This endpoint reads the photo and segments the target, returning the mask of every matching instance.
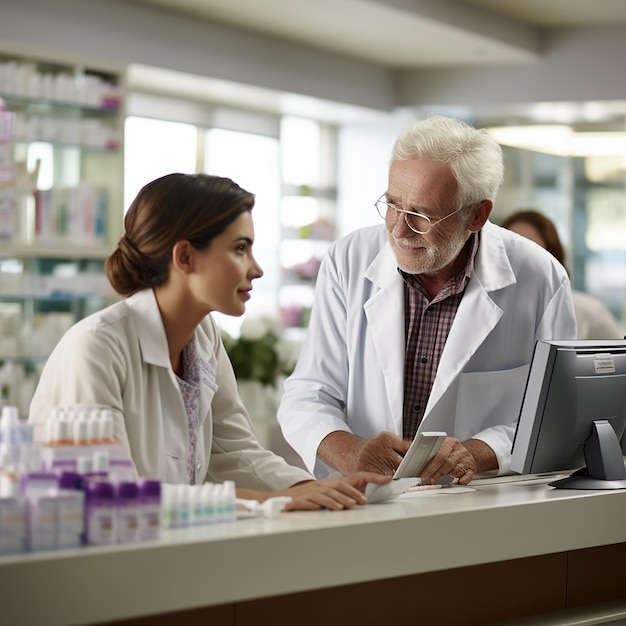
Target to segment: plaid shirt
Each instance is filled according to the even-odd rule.
[[[409,440],[413,439],[423,418],[443,349],[466,287],[473,271],[475,255],[478,249],[479,235],[475,233],[470,238],[471,249],[465,268],[449,279],[435,297],[430,301],[418,275],[407,274],[398,269],[404,281],[405,335],[406,339],[404,373],[403,434],[403,438]]]

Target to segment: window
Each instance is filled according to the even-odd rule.
[[[282,117],[208,106],[184,107],[165,98],[145,95],[132,97],[125,129],[125,154],[124,203],[126,209],[143,185],[160,176],[173,172],[200,172],[227,177],[256,195],[255,206],[252,213],[255,229],[254,253],[265,274],[255,282],[253,296],[246,306],[246,316],[278,316],[280,309],[296,302],[300,308],[310,309],[315,275],[312,260],[318,261],[328,244],[335,236],[335,139],[333,127],[308,119],[288,116]],[[220,327],[237,336],[242,319],[215,313],[214,316]],[[306,266],[306,277],[297,276],[294,284],[285,285],[285,274],[292,265]],[[283,219],[289,198],[298,204],[298,220]],[[293,237],[293,231],[297,231],[297,246],[283,245],[285,237]],[[167,119],[157,120],[144,115],[160,115]],[[303,200],[307,211],[299,211]]]
[[[140,189],[149,182],[157,178],[174,172],[187,173],[196,173],[197,133],[196,126],[189,124],[131,116],[125,120],[125,139],[124,206],[126,210]]]
[[[246,306],[246,315],[254,316],[267,315],[276,315],[277,306],[276,297],[280,275],[279,271],[277,249],[280,233],[279,229],[278,212],[281,190],[279,160],[279,140],[273,137],[220,129],[209,129],[205,135],[205,149],[204,172],[230,178],[245,189],[255,194],[255,206],[252,212],[255,230],[254,255],[264,271],[264,277],[255,281],[253,296]],[[215,316],[220,326],[232,334],[238,335],[241,319],[217,314]]]

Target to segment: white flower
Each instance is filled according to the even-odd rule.
[[[259,340],[270,334],[275,335],[279,335],[279,327],[277,321],[270,317],[265,316],[254,319],[248,318],[243,320],[240,329],[240,334],[241,338],[251,341]]]
[[[265,316],[252,319],[244,319],[240,327],[240,335],[236,340],[226,332],[222,330],[222,340],[232,364],[235,375],[238,380],[255,380],[267,385],[275,386],[286,376],[290,375],[294,368],[300,351],[300,343],[281,338],[281,330],[280,323],[272,317]]]
[[[281,331],[280,325],[277,319],[272,317],[265,316],[261,318],[264,322],[266,326],[267,333],[272,335],[279,336]]]
[[[276,350],[281,368],[285,370],[292,370],[298,359],[302,343],[290,340],[280,339],[276,345]]]
[[[267,331],[266,324],[261,318],[257,319],[247,319],[249,318],[243,320],[240,328],[240,338],[252,341],[260,340],[266,335]]]

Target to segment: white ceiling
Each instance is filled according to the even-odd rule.
[[[542,28],[626,23],[626,0],[199,0],[132,0],[137,2],[208,21],[302,44],[389,67],[399,68],[459,65],[490,65],[530,62],[540,54]]]
[[[389,70],[471,68],[532,65],[541,62],[546,42],[554,32],[626,25],[626,0],[123,0],[141,5],[144,10],[165,12],[224,26],[224,32],[243,31],[252,37],[281,40],[355,59]],[[302,114],[338,122],[372,113],[367,110],[257,87],[135,64],[129,71],[129,85],[139,89],[155,89],[175,95],[245,106],[252,102],[260,109]],[[484,104],[456,113],[448,107],[440,112],[496,122],[503,117],[533,122],[623,125],[626,118],[626,101],[621,98],[610,101],[578,102],[521,102],[517,104]]]
[[[626,5],[623,0],[462,0],[467,3],[483,7],[521,21],[540,26],[577,26],[599,24],[626,23]]]

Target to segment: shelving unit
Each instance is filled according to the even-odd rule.
[[[29,393],[45,359],[60,337],[71,324],[112,301],[115,296],[103,272],[103,263],[123,231],[123,81],[122,74],[101,69],[6,55],[0,52],[0,95],[9,111],[15,114],[9,148],[5,153],[5,178],[0,184],[5,210],[0,217],[0,307],[0,403],[15,403],[23,414]],[[7,369],[18,378],[18,388],[27,380],[25,391],[13,389]],[[14,177],[6,176],[12,170]]]

